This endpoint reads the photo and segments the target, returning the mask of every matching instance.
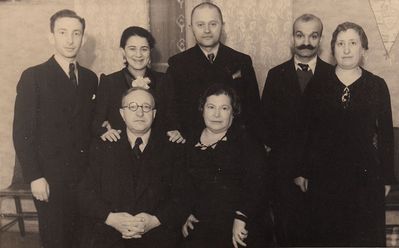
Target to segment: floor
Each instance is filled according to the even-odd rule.
[[[19,233],[18,232],[10,231],[6,231],[8,232],[4,232],[0,233],[0,248],[38,248],[42,247],[40,245],[38,233],[27,233],[25,237],[21,237]],[[387,246],[390,247],[399,247],[399,235],[395,235],[391,240],[391,235],[387,235]]]
[[[6,231],[8,232],[1,232],[0,235],[0,247],[3,248],[41,248],[40,244],[39,237],[38,233],[27,233],[25,237],[21,237],[19,233],[11,231]]]

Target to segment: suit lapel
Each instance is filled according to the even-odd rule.
[[[288,86],[289,88],[289,92],[292,92],[296,94],[294,95],[302,95],[298,78],[297,72],[296,72],[294,59],[293,57],[287,65],[287,69],[286,72],[288,73],[284,73],[284,81],[289,82]]]
[[[76,104],[76,90],[70,81],[68,76],[65,73],[60,66],[56,61],[53,56],[49,59],[48,64],[48,85],[51,89],[56,97],[58,102],[62,106],[70,107],[74,108]]]
[[[130,146],[127,136],[125,131],[121,136],[120,145],[118,146],[113,146],[117,149],[114,150],[115,155],[113,159],[117,158],[117,164],[114,166],[118,166],[120,168],[114,168],[119,170],[118,176],[119,178],[117,180],[124,183],[120,189],[123,192],[119,195],[123,196],[121,200],[122,204],[128,206],[132,205],[136,201],[132,201],[136,198],[136,193],[134,189],[135,187],[134,172],[135,174],[134,162],[130,153],[131,151]]]
[[[160,154],[156,154],[158,150],[157,151],[157,146],[161,147],[159,140],[160,135],[155,134],[154,130],[152,130],[148,143],[142,155],[141,160],[142,160],[139,177],[137,181],[136,194],[136,202],[140,199],[145,191],[149,186],[153,176],[156,171],[154,167],[158,162],[158,158],[163,156]]]

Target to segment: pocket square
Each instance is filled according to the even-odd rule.
[[[233,74],[232,75],[233,80],[234,79],[241,78],[242,77],[241,70],[238,70],[238,71]]]
[[[96,95],[94,94],[93,93],[91,100],[95,100],[96,99]]]

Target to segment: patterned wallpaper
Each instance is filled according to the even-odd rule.
[[[85,18],[87,23],[86,43],[81,52],[78,60],[84,65],[90,68],[98,74],[103,73],[107,74],[119,70],[124,66],[121,52],[119,48],[119,42],[123,30],[129,26],[140,26],[149,29],[149,0],[114,0],[110,1],[106,0],[74,0],[76,12]]]
[[[251,1],[229,0],[214,0],[213,2],[221,8],[223,14],[225,25],[225,43],[235,49],[250,55],[252,59],[257,76],[259,88],[261,93],[266,77],[267,71],[271,68],[290,58],[290,47],[292,24],[292,0],[255,0]]]

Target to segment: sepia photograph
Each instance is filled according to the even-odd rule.
[[[233,248],[298,247],[399,247],[399,21],[399,0],[33,0],[0,0],[0,138],[0,248]]]

